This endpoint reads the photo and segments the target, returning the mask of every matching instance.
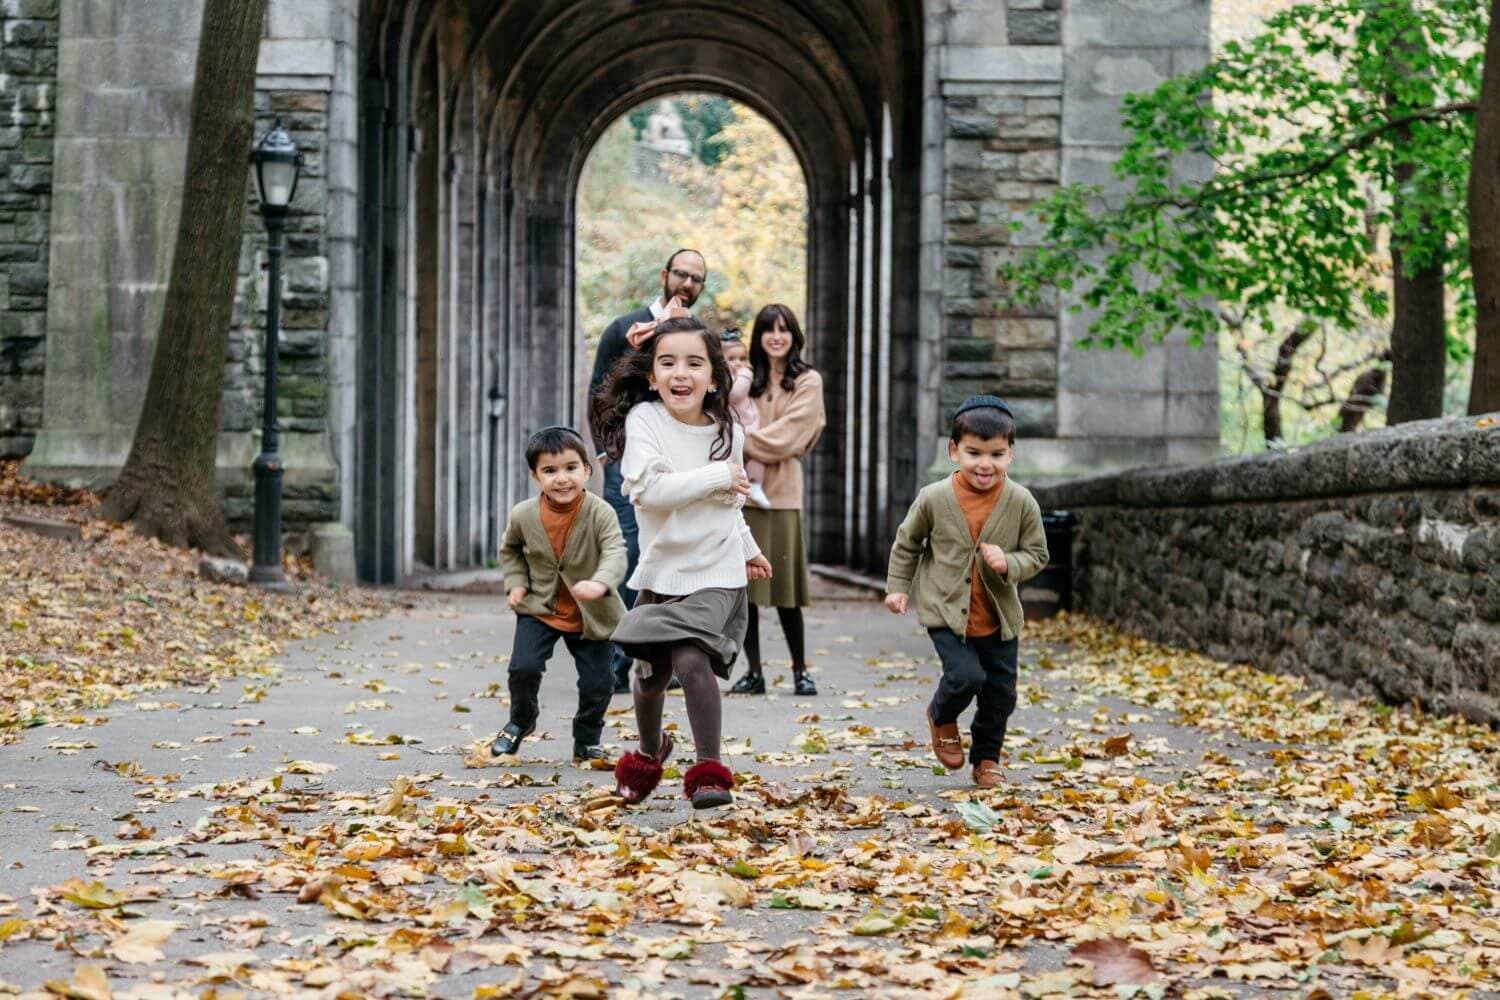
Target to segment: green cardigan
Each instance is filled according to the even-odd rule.
[[[946,627],[962,639],[966,636],[973,568],[978,559],[981,579],[1001,619],[1001,638],[1016,638],[1023,627],[1023,612],[1016,585],[1042,571],[1049,558],[1039,505],[1027,489],[1008,479],[1003,483],[1003,493],[981,530],[979,541],[1000,546],[1007,556],[1007,571],[1002,577],[981,560],[950,477],[921,490],[900,527],[889,558],[887,586],[888,594],[915,594],[918,620],[926,628]]]
[[[528,594],[515,613],[539,618],[554,614],[559,581],[570,587],[583,580],[594,580],[606,585],[610,590],[598,600],[577,600],[583,619],[585,639],[608,640],[626,611],[617,590],[624,579],[627,565],[625,545],[615,512],[607,502],[592,493],[585,493],[581,508],[564,547],[560,566],[541,519],[541,497],[536,497],[520,502],[512,509],[499,554],[507,591],[526,586]]]

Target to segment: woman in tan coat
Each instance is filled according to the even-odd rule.
[[[750,614],[744,646],[749,666],[746,674],[730,689],[732,693],[764,694],[765,687],[758,637],[758,607],[775,607],[791,652],[795,690],[797,695],[816,695],[817,689],[807,670],[802,608],[809,605],[808,562],[802,516],[804,497],[802,458],[813,448],[826,423],[821,376],[802,357],[807,341],[793,312],[782,304],[764,306],[755,320],[749,350],[753,376],[750,394],[759,414],[759,427],[746,433],[745,456],[766,464],[763,486],[770,509],[746,506],[743,514],[761,550],[773,567],[770,579],[752,581],[749,586]]]

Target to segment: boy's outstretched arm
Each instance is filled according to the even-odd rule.
[[[888,561],[887,592],[886,606],[894,613],[904,613],[908,598],[922,552],[928,544],[932,528],[931,515],[925,497],[920,494],[913,503],[897,532]],[[901,600],[893,602],[898,596]]]
[[[1050,557],[1042,522],[1040,509],[1034,498],[1028,498],[1028,502],[1022,513],[1018,549],[1006,553],[1007,568],[1003,578],[1007,583],[1018,584],[1036,575],[1047,565]]]

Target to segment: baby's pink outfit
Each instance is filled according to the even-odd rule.
[[[759,426],[759,412],[750,396],[750,391],[753,374],[750,368],[744,368],[735,373],[729,397],[731,407],[747,434]],[[750,482],[760,484],[764,481],[765,464],[746,457],[744,464],[745,471]]]

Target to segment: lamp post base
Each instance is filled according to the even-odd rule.
[[[253,586],[269,591],[287,593],[293,592],[297,589],[294,584],[288,580],[283,569],[280,565],[271,565],[255,564],[250,567],[248,581]]]

